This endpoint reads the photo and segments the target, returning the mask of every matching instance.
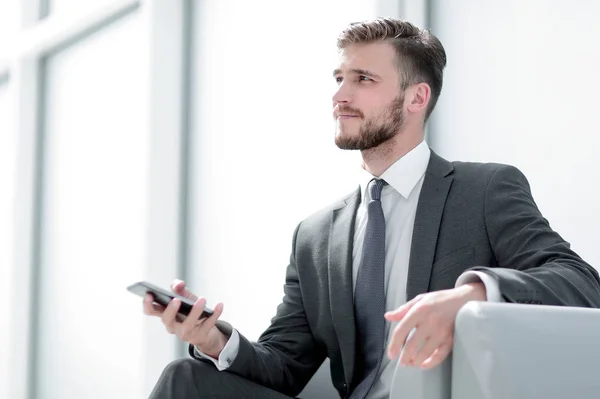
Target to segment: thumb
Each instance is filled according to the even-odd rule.
[[[176,279],[172,282],[171,286],[171,290],[176,294],[184,297],[194,302],[199,298],[191,292],[187,289],[184,281],[177,279]]]

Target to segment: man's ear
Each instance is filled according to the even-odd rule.
[[[407,111],[411,113],[425,113],[427,109],[431,96],[431,90],[430,86],[426,83],[421,83],[414,85],[407,88],[405,96],[405,103],[407,106]]]

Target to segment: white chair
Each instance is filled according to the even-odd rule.
[[[583,399],[600,397],[600,344],[600,309],[479,302],[470,302],[459,311],[456,321],[453,354],[439,367],[427,371],[397,366],[390,398],[433,399],[557,399],[573,398]]]
[[[456,322],[453,352],[443,364],[431,370],[421,370],[417,368],[397,366],[389,399],[531,399],[600,398],[600,309],[480,302],[470,302],[459,311]],[[329,377],[329,361],[326,361],[299,397],[309,399],[340,399]]]

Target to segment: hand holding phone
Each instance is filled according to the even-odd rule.
[[[166,290],[144,281],[129,286],[128,290],[144,298],[144,313],[160,318],[168,333],[173,334],[183,341],[195,346],[203,353],[217,359],[229,339],[229,335],[225,335],[216,324],[223,311],[223,303],[218,303],[213,310],[206,308],[204,299],[199,299],[186,288],[184,281],[176,280],[171,285],[172,292]],[[172,301],[177,300],[178,304]]]

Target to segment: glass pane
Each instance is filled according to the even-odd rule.
[[[135,15],[121,20],[49,58],[46,65],[44,198],[43,203],[43,230],[39,300],[39,334],[37,338],[37,398],[139,398],[142,391],[141,359],[143,315],[139,303],[124,288],[141,276],[144,264],[147,190],[148,140],[146,127],[147,69],[143,30],[139,16]]]
[[[118,2],[117,0],[89,0],[85,1],[77,0],[46,0],[46,14],[78,14],[88,12],[110,4]]]
[[[305,217],[356,188],[361,168],[358,154],[341,151],[335,146],[331,99],[336,87],[332,74],[337,62],[336,39],[341,29],[351,22],[377,16],[377,1],[353,0],[286,2],[271,0],[251,1],[222,0],[211,2],[195,2],[194,62],[191,71],[200,71],[192,85],[193,181],[191,204],[189,281],[195,291],[206,297],[210,306],[221,300],[225,303],[223,319],[230,321],[246,336],[255,339],[267,326],[281,299],[286,265],[289,259],[293,229]]]
[[[13,267],[13,236],[14,226],[13,219],[14,209],[16,153],[17,149],[16,134],[11,116],[10,105],[8,99],[8,84],[0,84],[0,185],[1,189],[0,200],[0,355],[0,398],[8,398],[7,385],[9,368],[10,328],[9,328],[12,315],[12,307],[10,303],[10,295]]]
[[[16,42],[16,33],[19,27],[19,8],[19,4],[18,0],[0,0],[0,64],[6,58],[11,46]]]

